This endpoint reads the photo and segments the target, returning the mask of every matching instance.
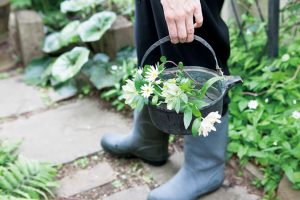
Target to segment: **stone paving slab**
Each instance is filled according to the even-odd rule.
[[[84,192],[91,189],[108,183],[115,179],[115,175],[116,175],[111,166],[107,163],[100,163],[92,168],[79,171],[72,175],[66,177],[61,180],[60,181],[60,186],[58,190],[57,191],[57,195],[60,197],[69,197],[79,193]]]
[[[183,153],[181,152],[176,152],[170,157],[165,165],[157,167],[149,165],[145,163],[142,164],[150,171],[152,176],[156,182],[160,185],[166,182],[171,178],[172,178],[175,173],[179,170],[184,159],[183,157]]]
[[[128,189],[114,194],[110,196],[104,198],[104,200],[146,200],[147,198],[147,196],[150,190],[149,190],[148,186],[144,185],[143,186],[139,186]]]
[[[126,133],[130,130],[131,120],[127,119],[116,113],[107,110],[95,100],[85,99],[45,112],[36,114],[28,118],[21,118],[15,121],[3,124],[0,125],[0,139],[10,139],[12,140],[23,139],[23,142],[20,147],[20,154],[37,160],[50,162],[56,164],[67,163],[83,156],[89,155],[101,150],[99,143],[100,138],[104,133],[111,132]]]
[[[230,187],[228,188],[222,187],[218,190],[215,192],[201,198],[198,200],[260,200],[260,197],[251,193],[250,195],[245,187],[238,186],[234,186],[236,187]]]
[[[44,94],[36,88],[25,84],[22,80],[22,76],[17,76],[9,78],[0,81],[0,118],[12,116],[16,116],[21,114],[33,111],[39,109],[48,107],[43,100],[43,96],[48,95],[50,99],[49,100],[53,102],[57,102],[70,97],[71,96],[60,96],[52,90],[50,90]]]
[[[182,152],[176,152],[171,156],[166,164],[166,165],[160,167],[156,167],[145,164],[144,165],[151,173],[152,176],[156,182],[160,185],[166,182],[175,175],[180,168],[184,160],[184,156]],[[230,187],[222,186],[219,190],[206,196],[201,198],[201,200],[260,200],[260,197],[248,193],[246,188],[244,187],[237,186],[233,187]]]
[[[281,200],[299,200],[300,198],[300,190],[298,190],[292,189],[292,185],[291,183],[285,175],[282,180],[280,182],[277,192],[278,198]]]

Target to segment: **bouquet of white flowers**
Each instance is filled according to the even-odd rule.
[[[122,98],[124,98],[126,103],[134,109],[141,110],[143,106],[148,104],[165,108],[168,110],[173,110],[177,113],[183,113],[184,117],[183,118],[185,130],[191,126],[191,131],[194,136],[201,135],[205,137],[212,131],[216,131],[215,123],[220,123],[221,114],[217,112],[211,112],[203,119],[200,109],[207,105],[209,98],[206,94],[209,88],[218,81],[224,80],[224,76],[217,76],[210,79],[203,84],[201,84],[192,78],[184,69],[184,65],[180,62],[179,65],[172,63],[178,67],[178,70],[171,77],[167,77],[165,73],[167,63],[171,63],[164,57],[161,58],[161,63],[157,63],[155,66],[145,65],[143,69],[139,69],[132,80],[127,80],[127,84],[123,86],[123,93]]]

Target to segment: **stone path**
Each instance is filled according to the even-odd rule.
[[[45,92],[26,85],[22,83],[20,75],[6,79],[0,80],[0,139],[19,140],[23,141],[20,148],[20,154],[41,161],[46,161],[55,164],[69,164],[74,162],[78,162],[78,158],[85,158],[86,156],[98,154],[102,152],[99,142],[104,133],[113,132],[127,133],[130,129],[132,121],[108,109],[95,99],[75,99],[61,103],[59,101],[70,97],[60,97],[50,91]],[[85,169],[77,169],[71,173],[68,173],[60,179],[61,187],[56,191],[57,197],[69,197],[101,188],[106,188],[108,195],[104,195],[99,199],[110,200],[141,200],[146,199],[147,194],[152,186],[143,182],[140,184],[135,184],[113,192],[111,185],[118,185],[118,177],[123,175],[117,172],[116,167],[111,164],[117,159],[110,156],[110,161],[104,159],[93,166]],[[147,173],[151,174],[151,178],[158,185],[163,183],[173,176],[179,169],[183,159],[182,153],[177,152],[170,157],[167,164],[162,167],[154,167],[144,164],[137,170],[143,170]],[[205,200],[256,200],[260,198],[248,193],[246,187],[232,187],[224,186],[218,191],[203,198]],[[49,106],[49,98],[51,102],[58,102],[57,106]],[[87,197],[82,197],[82,199],[97,200]],[[48,100],[45,102],[45,95]],[[7,120],[13,116],[14,118]],[[124,160],[120,162],[128,162]]]

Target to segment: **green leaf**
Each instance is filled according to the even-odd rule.
[[[73,44],[79,41],[79,35],[77,30],[80,24],[80,22],[76,20],[68,24],[63,28],[61,32],[56,32],[51,34],[46,37],[44,43],[43,47],[43,51],[46,53],[51,53],[56,52],[64,47],[69,46],[67,45]]]
[[[200,94],[200,99],[203,99],[206,93],[211,86],[215,83],[221,80],[224,80],[224,77],[220,76],[216,76],[218,77],[214,77],[210,79],[205,83],[201,89]]]
[[[229,152],[236,153],[238,152],[240,144],[236,142],[230,142],[227,149],[228,149]]]
[[[55,87],[55,91],[62,97],[68,98],[69,97],[76,95],[78,91],[76,84],[77,83],[73,80],[70,80],[68,81],[58,85]]]
[[[136,110],[139,112],[143,109],[145,100],[144,99],[143,97],[139,97],[138,104],[137,102]]]
[[[57,51],[63,47],[63,45],[60,40],[60,33],[58,32],[54,33],[53,33],[49,35],[45,38],[43,46],[43,50],[45,53],[49,53]]]
[[[198,118],[201,117],[201,113],[196,105],[193,105],[191,106],[193,115]]]
[[[238,104],[239,110],[242,111],[246,108],[247,108],[248,104],[248,101],[246,100],[241,100]]]
[[[158,101],[158,96],[156,94],[152,99],[152,103],[153,105],[157,105]]]
[[[161,62],[163,63],[167,62],[167,58],[164,56],[163,55],[160,59]]]
[[[79,27],[79,33],[80,37],[83,42],[92,42],[100,40],[101,38],[104,34],[112,25],[116,19],[116,14],[112,12],[108,11],[104,11],[93,15],[90,19],[82,23]]]
[[[192,128],[192,135],[194,136],[198,136],[199,134],[199,129],[201,125],[201,116],[200,118],[196,118],[193,123]]]
[[[64,27],[60,33],[60,40],[62,45],[65,46],[69,45],[70,44],[78,42],[80,38],[79,37],[78,31],[77,31],[80,24],[80,21],[76,20],[77,21],[73,21]]]
[[[122,79],[126,73],[125,68],[122,66],[118,66],[114,64],[115,63],[108,63],[109,57],[106,56],[108,55],[102,54],[96,54],[93,59],[94,60],[90,61],[85,65],[83,70],[84,74],[88,76],[91,82],[96,88],[100,90],[104,88],[112,87]],[[117,68],[119,69],[114,70],[110,67],[115,66],[119,67]]]
[[[175,102],[175,110],[178,114],[180,111],[180,107],[181,105],[180,100],[178,97]]]
[[[53,59],[49,57],[43,57],[41,58],[35,59],[31,61],[27,67],[26,66],[24,77],[23,75],[23,80],[27,83],[33,85],[40,85],[44,84],[47,80],[48,77],[46,77],[42,76],[49,66]]]
[[[187,107],[184,111],[184,123],[185,129],[188,129],[189,125],[190,126],[192,119],[193,115],[192,113],[192,109],[189,107]]]
[[[88,9],[100,4],[103,3],[104,0],[65,0],[67,1],[63,1],[60,6],[60,9],[62,13],[72,12],[76,12]]]
[[[64,82],[77,75],[83,66],[88,60],[89,54],[89,50],[83,47],[75,47],[74,49],[69,52],[66,53],[57,58],[55,62],[53,63],[51,73],[55,80],[59,82]]]

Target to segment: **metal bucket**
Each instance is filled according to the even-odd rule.
[[[198,82],[201,86],[205,84],[205,82],[214,77],[223,76],[224,80],[219,81],[212,85],[208,90],[206,94],[205,100],[208,105],[201,108],[202,117],[206,117],[210,112],[214,112],[218,111],[221,115],[223,106],[223,101],[224,97],[229,90],[235,85],[242,82],[241,77],[237,76],[224,76],[222,71],[218,64],[217,58],[215,53],[211,46],[202,38],[198,36],[195,36],[195,40],[201,43],[208,48],[214,57],[216,64],[216,71],[206,68],[198,66],[185,66],[184,69],[185,73],[188,73],[191,78]],[[164,132],[169,134],[180,135],[192,135],[191,126],[187,129],[185,129],[183,118],[183,113],[177,113],[173,110],[169,110],[163,106],[154,106],[149,103],[149,113],[152,121],[155,126],[160,130]],[[146,52],[141,62],[141,66],[143,66],[146,59],[151,52],[156,48],[162,44],[170,41],[170,37],[168,35],[152,45]],[[175,68],[166,69],[163,76],[167,79],[171,79],[178,70],[178,67],[173,67]]]

